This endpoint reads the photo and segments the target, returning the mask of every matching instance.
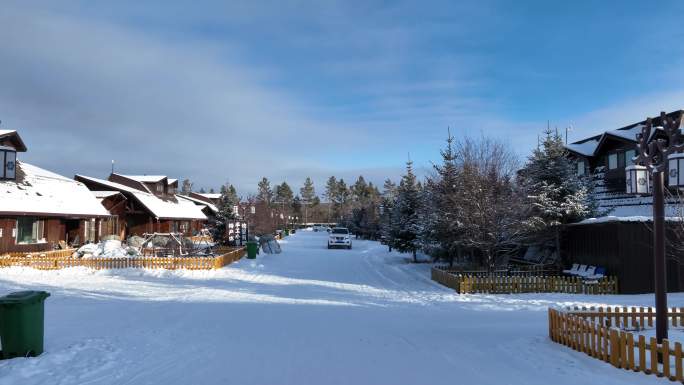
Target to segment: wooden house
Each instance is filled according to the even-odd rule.
[[[575,160],[578,175],[594,177],[596,189],[601,205],[609,209],[621,206],[635,206],[644,204],[648,205],[651,200],[637,199],[630,195],[626,195],[625,167],[633,164],[632,159],[636,156],[637,134],[641,133],[646,121],[641,121],[580,140],[566,145],[570,158]],[[662,129],[657,128],[651,132],[650,141],[667,138]],[[683,109],[666,114],[671,118],[681,121]],[[653,126],[659,126],[661,117],[653,118]],[[617,216],[626,216],[628,211],[622,210]]]
[[[626,194],[625,167],[631,165],[637,150],[637,134],[641,133],[646,121],[641,121],[630,125],[601,133],[566,145],[570,158],[575,161],[578,175],[593,178],[596,198],[600,210],[604,212],[601,217],[588,219],[576,224],[567,225],[563,231],[561,253],[564,264],[568,267],[573,263],[601,266],[608,269],[608,274],[618,276],[620,293],[645,293],[653,290],[653,218],[652,195],[636,196]],[[681,224],[681,210],[684,206],[676,191],[672,190],[672,194],[666,199],[667,245],[670,251],[684,250],[684,228]],[[684,261],[671,252],[667,262],[668,278],[669,291],[684,291]],[[649,140],[668,139],[661,128],[652,131]],[[684,111],[679,110],[666,114],[681,124]],[[654,128],[661,124],[659,117],[653,119]]]
[[[159,232],[179,232],[188,235],[193,235],[203,228],[208,218],[202,211],[201,207],[176,195],[178,181],[165,176],[127,175],[112,173],[107,180],[76,174],[75,179],[87,186],[109,211],[113,217],[111,227],[113,232],[124,238],[134,235],[140,236],[146,233]]]
[[[0,253],[9,252],[30,252],[51,250],[69,244],[80,244],[90,241],[96,241],[100,238],[99,227],[102,220],[106,220],[111,216],[83,184],[33,165],[17,160],[17,153],[26,152],[27,148],[17,132],[12,130],[0,130],[0,194]]]

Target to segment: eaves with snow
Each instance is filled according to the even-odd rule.
[[[110,216],[108,212],[83,184],[73,180],[21,161],[17,161],[17,167],[16,180],[0,180],[0,216],[26,216],[88,218],[97,217],[106,217]]]
[[[81,175],[76,175],[75,179],[96,184],[106,191],[117,191],[122,193],[129,199],[133,199],[139,203],[150,212],[151,215],[158,219],[183,220],[207,220],[206,216],[202,211],[201,207],[190,201],[183,199],[178,199],[177,195],[174,200],[168,200],[162,199],[150,193],[141,191],[122,184],[102,179]]]

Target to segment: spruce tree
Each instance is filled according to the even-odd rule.
[[[422,234],[423,243],[430,254],[434,257],[447,260],[451,265],[455,257],[461,256],[464,231],[463,221],[461,217],[461,208],[459,204],[459,198],[462,193],[461,179],[459,168],[456,162],[457,156],[454,146],[454,137],[448,134],[446,147],[440,151],[442,159],[441,165],[434,165],[436,175],[428,180],[423,201],[426,205],[423,211],[424,232]]]
[[[182,185],[180,195],[188,196],[192,191],[193,184],[192,183],[189,179],[184,179],[182,183]]]
[[[304,223],[308,223],[309,217],[309,206],[312,206],[316,197],[315,189],[314,184],[310,177],[307,177],[302,188],[300,188],[301,201],[304,211]]]
[[[583,219],[601,214],[598,209],[593,192],[593,184],[591,178],[578,176],[576,172],[576,164],[568,158],[562,137],[547,130],[545,138],[539,148],[535,149],[525,165],[518,173],[518,183],[527,197],[526,205],[528,218],[524,223],[529,234],[529,243],[541,245],[554,241],[556,251],[560,248],[559,232],[562,225],[579,221]]]
[[[389,179],[386,179],[383,186],[383,191],[381,199],[382,208],[383,208],[380,221],[380,235],[384,242],[388,246],[390,253],[394,245],[392,235],[392,214],[396,199],[396,184]]]
[[[213,235],[215,240],[225,239],[227,226],[228,222],[232,221],[237,219],[237,215],[235,212],[234,207],[238,205],[240,201],[235,188],[232,184],[223,184],[220,189],[220,196],[217,207],[218,211],[213,226]]]
[[[269,207],[272,202],[273,198],[273,192],[270,186],[269,180],[264,176],[258,184],[257,202],[264,204]]]
[[[416,253],[419,246],[419,236],[421,229],[419,214],[420,206],[420,192],[419,187],[412,169],[412,162],[408,160],[406,168],[406,173],[403,177],[397,190],[397,198],[392,215],[392,232],[393,244],[396,249],[401,252],[411,252],[413,256],[414,262],[418,262]]]
[[[284,182],[276,187],[275,197],[275,201],[283,207],[287,207],[291,206],[294,196],[293,192],[289,185],[285,182]]]

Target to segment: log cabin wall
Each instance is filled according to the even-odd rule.
[[[59,242],[65,242],[67,238],[66,235],[66,222],[71,221],[79,221],[77,220],[68,220],[60,218],[39,218],[44,224],[42,236],[46,239],[46,243],[24,244],[16,244],[16,223],[17,219],[13,217],[0,218],[0,229],[1,233],[0,240],[0,253],[5,252],[34,252],[51,250],[59,246]]]
[[[653,236],[651,229],[652,222],[621,222],[615,221],[611,222],[566,226],[562,236],[562,256],[564,264],[564,268],[568,269],[574,263],[605,267],[608,275],[618,277],[618,289],[621,294],[653,293],[654,283]],[[670,255],[667,261],[668,292],[674,292],[684,291],[684,262]],[[675,234],[676,228],[668,223],[668,247],[670,252],[674,251],[673,246],[677,242]]]

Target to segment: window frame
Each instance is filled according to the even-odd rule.
[[[628,166],[636,164],[632,161],[632,157],[636,157],[636,150],[630,149],[632,150],[626,150],[625,153],[625,165]],[[631,152],[634,155],[632,156],[627,156],[629,155],[627,154]]]
[[[606,165],[608,170],[615,170],[619,168],[619,159],[618,152],[615,152],[607,154],[607,163]],[[614,157],[615,161],[615,167],[611,167],[611,157]]]
[[[17,152],[14,150],[5,148],[0,150],[0,163],[2,166],[0,172],[0,180],[16,180],[16,174]],[[8,177],[7,163],[9,158],[8,154],[11,154],[13,157],[13,175],[10,177]]]
[[[32,244],[38,244],[45,243],[45,225],[44,220],[37,217],[28,216],[26,217],[17,217],[15,224],[16,231],[15,238],[15,244],[27,245]],[[31,221],[31,241],[25,241],[21,240],[22,226],[20,226],[20,221]]]

